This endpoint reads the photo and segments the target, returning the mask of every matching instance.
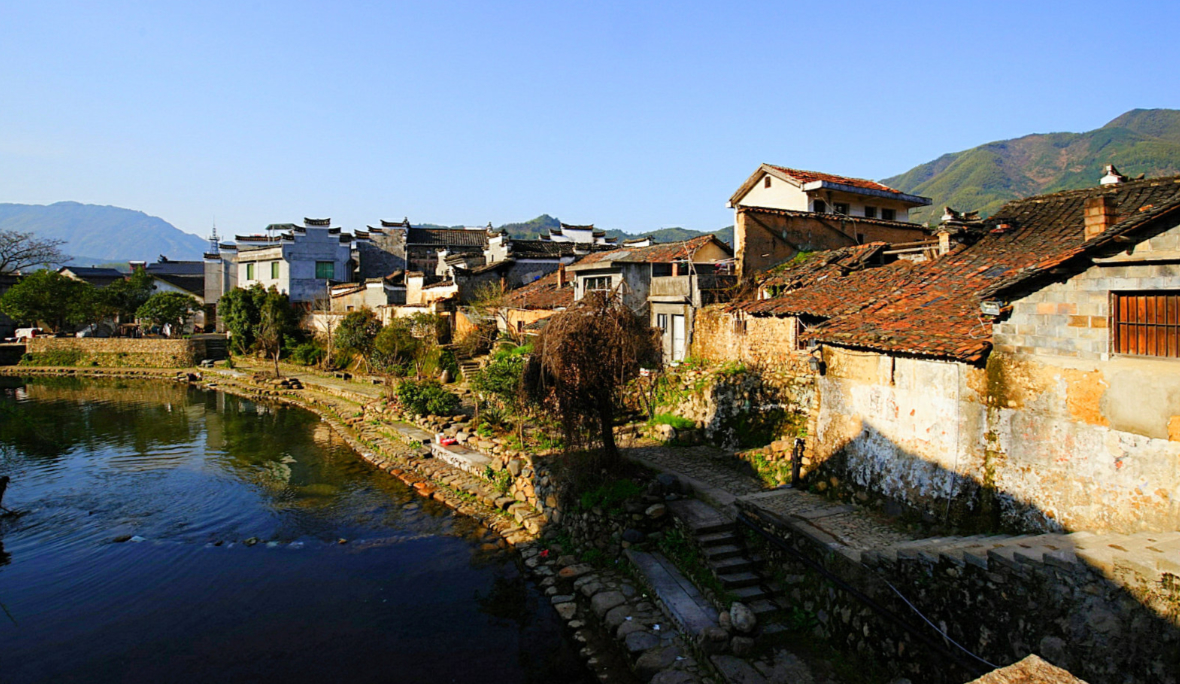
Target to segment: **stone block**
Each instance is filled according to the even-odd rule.
[[[596,615],[601,618],[605,616],[608,611],[624,603],[626,599],[622,593],[618,591],[605,591],[594,595],[591,601],[591,606]]]

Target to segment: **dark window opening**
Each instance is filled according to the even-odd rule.
[[[657,327],[662,331],[667,331],[667,314],[662,314],[657,314]]]
[[[769,175],[764,177],[764,187],[766,188],[770,188],[771,186],[771,178]]]
[[[867,218],[875,218],[877,214],[877,208],[872,206],[864,206],[864,216]]]
[[[857,244],[861,244],[861,245],[865,244],[865,234],[861,233],[857,233],[856,238]]]
[[[891,221],[895,220],[896,214],[895,209],[885,208],[881,208],[881,219]]]
[[[1112,293],[1111,327],[1113,331],[1113,347],[1114,353],[1174,358],[1180,358],[1180,292],[1143,292],[1139,293]]]
[[[672,263],[652,263],[651,268],[653,277],[664,277],[671,276],[673,271]]]
[[[846,203],[834,203],[834,209],[835,213],[843,215],[849,215],[849,205]]]
[[[813,204],[815,214],[816,213],[826,213],[827,209],[826,203],[822,200],[815,200]]]

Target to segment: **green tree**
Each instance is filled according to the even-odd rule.
[[[96,291],[96,312],[103,317],[114,317],[121,322],[125,318],[132,318],[143,304],[152,296],[154,279],[144,268],[137,268],[128,278],[116,281]]]
[[[364,362],[366,369],[372,369],[370,359],[373,353],[375,339],[382,328],[382,324],[375,314],[369,308],[348,313],[341,321],[336,330],[336,344],[339,349],[356,355]]]
[[[255,334],[255,344],[260,351],[273,359],[276,377],[280,376],[279,360],[284,344],[288,339],[298,335],[298,317],[291,305],[288,296],[279,292],[273,287],[266,292],[259,310],[259,321]]]
[[[414,336],[411,324],[405,319],[394,319],[377,334],[373,341],[370,362],[374,370],[388,376],[405,376],[413,366],[415,360],[420,354],[423,343]]]
[[[219,313],[229,333],[235,350],[240,354],[247,354],[254,346],[262,307],[268,292],[257,283],[247,289],[235,288],[224,294],[218,302]]]
[[[518,436],[523,444],[523,427],[527,412],[527,396],[521,384],[526,362],[524,354],[528,351],[529,347],[517,347],[498,351],[490,363],[475,374],[469,383],[482,402],[491,404],[516,416]]]
[[[95,317],[95,288],[86,282],[74,279],[50,270],[39,270],[23,278],[9,289],[0,299],[0,310],[16,321],[43,324],[55,331],[61,330],[67,323],[79,325],[91,322]]]
[[[174,331],[179,331],[183,326],[185,322],[201,309],[199,302],[193,296],[180,292],[160,292],[153,295],[137,309],[135,315],[138,320],[145,320],[155,325],[161,326],[170,325]]]

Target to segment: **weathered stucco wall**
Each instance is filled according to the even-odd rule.
[[[1168,441],[1166,415],[1180,395],[1180,378],[1159,374],[1158,361],[1123,359],[1107,362],[993,353],[985,369],[943,361],[897,358],[873,353],[826,349],[826,374],[817,380],[817,409],[808,454],[820,467],[814,482],[832,483],[846,494],[868,494],[903,503],[934,519],[992,527],[1040,530],[1083,530],[1129,532],[1180,528],[1180,442]]]
[[[33,338],[28,340],[26,358],[31,365],[52,365],[118,367],[192,367],[205,357],[205,344],[203,340],[110,338],[106,339],[86,338]]]
[[[801,363],[806,364],[807,352],[796,350],[797,323],[795,318],[758,317],[748,316],[740,312],[726,312],[723,305],[713,305],[696,311],[690,356],[715,363],[738,362],[769,367],[775,366],[796,367]]]

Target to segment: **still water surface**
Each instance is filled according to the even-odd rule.
[[[21,380],[0,378],[0,474],[13,478],[3,504],[24,514],[0,520],[0,622],[0,682],[576,682],[587,679],[546,598],[522,578],[513,557],[494,546],[495,536],[364,463],[311,413],[168,383],[49,378]]]

